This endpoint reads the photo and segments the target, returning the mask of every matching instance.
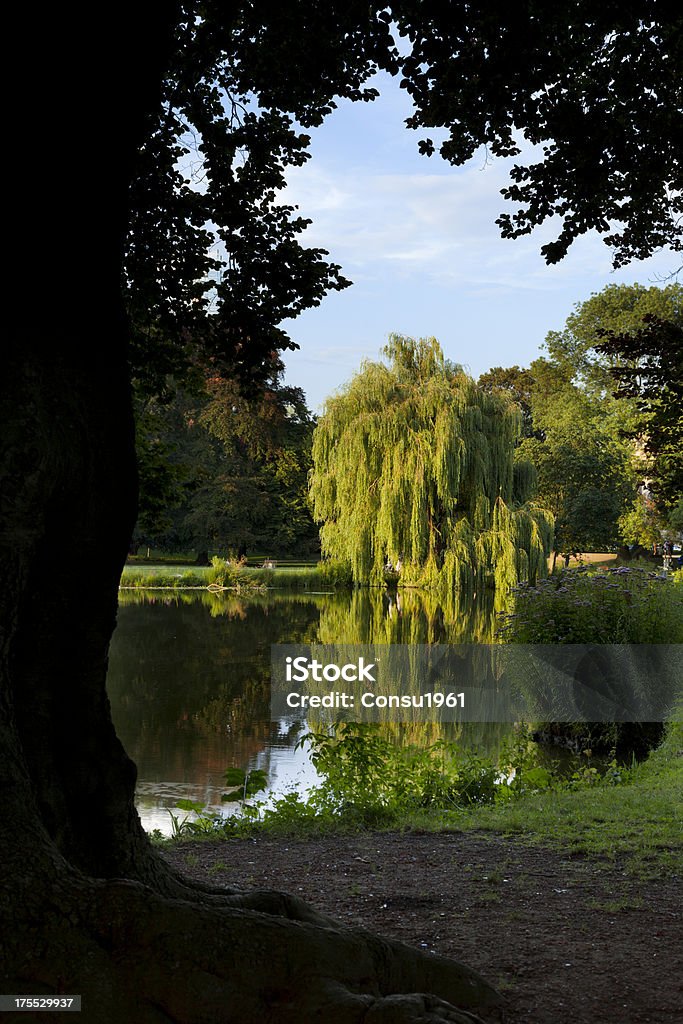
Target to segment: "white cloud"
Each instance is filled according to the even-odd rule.
[[[511,160],[497,160],[484,168],[477,158],[461,169],[444,168],[440,173],[377,173],[363,167],[333,169],[314,162],[292,172],[283,200],[297,204],[302,214],[314,221],[303,237],[306,244],[324,247],[358,283],[387,275],[419,274],[432,283],[486,292],[491,289],[552,290],[589,277],[603,278],[611,272],[610,254],[597,234],[586,235],[573,244],[568,257],[557,266],[548,267],[539,253],[543,243],[556,237],[557,224],[548,223],[530,235],[513,241],[501,239],[494,219],[506,208],[513,209],[499,194],[506,181]]]

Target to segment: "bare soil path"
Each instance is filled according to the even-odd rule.
[[[486,833],[369,833],[302,840],[268,838],[185,843],[166,848],[164,855],[188,875],[215,885],[279,889],[301,896],[318,909],[349,924],[358,925],[465,962],[478,970],[506,996],[505,1024],[681,1024],[683,1020],[683,884],[679,876],[643,881],[629,873],[625,864],[592,861]]]

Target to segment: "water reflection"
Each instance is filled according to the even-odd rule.
[[[145,828],[169,831],[168,809],[180,798],[190,798],[219,809],[223,771],[229,766],[266,769],[274,791],[282,792],[294,784],[304,789],[316,777],[304,751],[295,749],[297,739],[306,731],[306,722],[294,718],[270,723],[270,645],[280,643],[386,643],[403,644],[492,642],[496,610],[490,591],[464,605],[454,596],[450,604],[439,603],[433,596],[415,591],[362,590],[351,593],[322,595],[276,592],[248,597],[195,591],[181,593],[121,591],[118,624],[111,646],[108,686],[115,726],[127,750],[138,766],[138,805]],[[456,739],[481,751],[494,752],[509,732],[509,727],[476,724],[398,723],[383,727],[397,743],[431,743],[440,738]]]

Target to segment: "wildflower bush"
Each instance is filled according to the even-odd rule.
[[[683,587],[671,580],[646,569],[625,567],[603,569],[596,571],[584,566],[565,571],[558,576],[542,581],[537,586],[520,585],[514,589],[514,611],[502,617],[498,637],[508,642],[530,644],[657,644],[683,642]]]
[[[595,570],[588,567],[578,567],[541,582],[535,587],[522,585],[514,589],[514,611],[502,617],[498,637],[506,642],[528,644],[673,644],[683,642],[683,588],[675,582],[645,568],[623,567]],[[588,747],[596,751],[642,756],[660,742],[664,729],[663,722],[559,722],[536,722],[536,733],[576,751]]]

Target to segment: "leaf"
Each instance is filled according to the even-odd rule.
[[[181,799],[176,802],[176,806],[180,809],[186,811],[193,812],[197,814],[201,814],[205,805],[200,802],[187,799]]]
[[[228,793],[221,794],[221,802],[235,802],[240,801],[243,797],[243,791],[240,787]]]

